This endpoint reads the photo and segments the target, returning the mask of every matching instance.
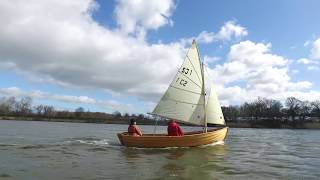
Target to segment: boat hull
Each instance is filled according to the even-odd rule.
[[[223,141],[226,137],[228,131],[228,127],[221,127],[223,128],[211,129],[206,133],[202,132],[203,131],[185,133],[185,136],[168,136],[164,134],[145,134],[142,136],[132,136],[127,133],[118,133],[118,137],[122,145],[129,147],[150,148],[155,148],[178,147],[193,147],[211,144],[216,142]]]

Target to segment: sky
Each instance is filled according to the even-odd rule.
[[[303,1],[299,0],[247,0],[243,1],[219,0],[215,1],[205,0],[197,2],[189,0],[114,0],[102,1],[84,0],[68,1],[46,0],[2,0],[0,4],[0,97],[14,96],[18,98],[28,96],[33,99],[33,104],[53,105],[56,109],[72,111],[78,107],[83,107],[87,110],[111,113],[117,111],[124,113],[144,113],[151,112],[169,85],[182,62],[193,39],[198,43],[201,59],[206,64],[206,76],[215,83],[221,105],[237,105],[255,100],[259,96],[283,101],[288,97],[293,96],[301,100],[308,101],[320,100],[320,38],[320,28],[318,8],[320,4],[318,0]]]

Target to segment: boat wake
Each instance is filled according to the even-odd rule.
[[[85,137],[83,138],[73,138],[69,140],[61,142],[60,144],[63,145],[72,145],[70,146],[85,145],[96,146],[105,147],[116,146],[120,146],[120,144],[116,142],[114,142],[109,139],[102,139],[89,137]]]
[[[211,147],[219,145],[224,145],[224,141],[217,141],[219,142],[210,143],[212,144],[203,145],[195,147],[172,147],[156,148],[147,148],[131,147],[125,147],[129,149],[145,150],[170,150],[183,149],[198,148],[202,148]]]
[[[59,148],[65,149],[66,148],[80,147],[80,146],[85,148],[86,146],[90,148],[102,148],[106,149],[111,148],[118,148],[121,146],[119,142],[113,141],[109,139],[105,139],[89,137],[82,137],[80,138],[71,138],[55,142],[39,143],[24,144],[24,143],[20,144],[0,143],[0,149],[4,150],[13,149],[34,150],[39,150],[43,149],[52,150]]]
[[[219,142],[215,142],[210,144],[199,146],[202,147],[210,147],[218,145],[224,145],[224,141],[217,141]]]

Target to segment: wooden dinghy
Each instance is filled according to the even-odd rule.
[[[187,133],[183,136],[167,136],[164,134],[146,134],[142,136],[131,136],[126,133],[117,134],[122,145],[132,147],[153,148],[176,147],[191,147],[205,145],[224,140],[228,131],[228,127],[225,126],[225,122],[219,101],[216,92],[215,87],[212,82],[211,87],[210,94],[205,92],[204,66],[200,59],[198,48],[194,40],[182,64],[173,80],[155,108],[151,114],[169,119],[173,119],[198,126],[204,126],[205,130],[204,132],[191,132]],[[223,125],[222,128],[207,130],[207,124]]]
[[[142,136],[132,136],[127,133],[118,133],[118,137],[122,145],[129,147],[148,148],[156,148],[179,147],[192,147],[206,145],[225,140],[228,131],[228,127],[222,127],[224,128],[212,129],[208,130],[207,133],[203,132],[191,132],[187,133],[183,136],[168,136],[165,134],[145,134]]]

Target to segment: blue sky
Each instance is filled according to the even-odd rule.
[[[189,0],[181,1],[167,0],[99,1],[81,0],[73,2],[57,2],[48,0],[26,2],[6,1],[0,2],[0,48],[0,97],[14,96],[18,97],[29,96],[33,98],[35,104],[49,104],[61,109],[73,110],[80,106],[91,111],[113,112],[146,113],[152,110],[172,79],[193,39],[197,40],[202,58],[208,65],[208,76],[216,82],[220,102],[225,105],[238,104],[255,99],[259,96],[282,100],[290,96],[311,101],[320,99],[320,81],[318,77],[320,70],[320,26],[318,9],[320,2],[315,0],[303,1],[294,0],[244,1],[213,1],[205,0],[197,3]]]

